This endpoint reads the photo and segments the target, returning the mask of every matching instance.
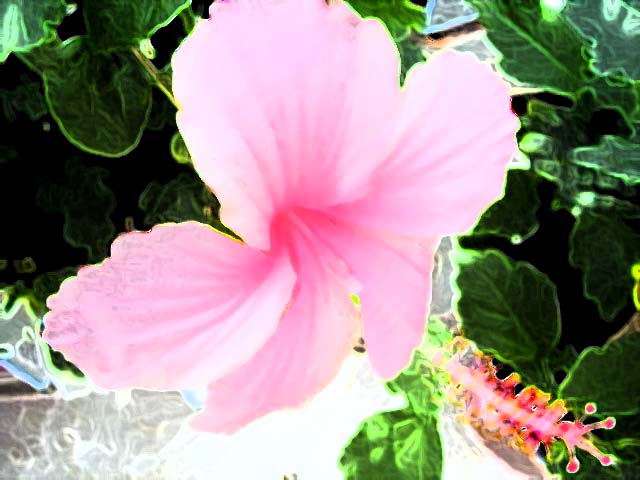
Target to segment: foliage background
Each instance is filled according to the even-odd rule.
[[[454,34],[486,28],[488,43],[500,58],[497,67],[515,86],[529,88],[513,98],[513,108],[523,123],[518,138],[526,163],[510,171],[504,198],[489,208],[469,234],[460,237],[453,258],[456,269],[456,309],[465,335],[518,371],[526,381],[567,399],[577,412],[586,401],[598,401],[600,415],[617,415],[618,427],[601,435],[603,449],[616,452],[622,461],[616,468],[604,468],[582,454],[582,469],[574,478],[640,478],[638,424],[640,393],[639,322],[634,314],[632,266],[640,261],[638,184],[640,177],[640,4],[634,0],[569,0],[561,11],[534,0],[471,0],[465,7],[472,13]],[[0,12],[6,32],[0,45],[0,117],[0,202],[4,206],[0,242],[0,284],[10,296],[5,309],[25,294],[37,316],[45,313],[45,298],[81,265],[102,260],[115,236],[130,229],[146,229],[158,222],[195,219],[224,229],[217,218],[217,201],[196,176],[175,125],[175,109],[165,92],[170,90],[169,58],[209,3],[171,0],[130,2],[83,0],[73,9],[62,0],[0,0]],[[347,478],[439,478],[441,459],[436,413],[442,404],[437,394],[442,383],[418,353],[412,367],[388,387],[405,393],[410,401],[404,410],[380,414],[363,425],[341,459]],[[424,58],[422,52],[452,33],[429,30],[425,18],[434,11],[406,1],[352,0],[351,5],[361,14],[383,19],[397,42],[404,70]],[[55,367],[82,375],[60,355],[50,351]],[[561,472],[566,460],[555,448],[550,470]],[[428,337],[435,345],[443,339],[441,332]]]

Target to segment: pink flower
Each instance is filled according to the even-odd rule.
[[[124,234],[113,243],[111,257],[99,265],[85,267],[49,299],[44,338],[104,388],[134,387],[161,390],[184,389],[208,384],[206,407],[191,422],[197,429],[230,432],[273,410],[300,405],[330,382],[360,336],[364,337],[371,362],[379,373],[389,379],[405,367],[423,334],[430,293],[431,258],[440,236],[468,230],[483,209],[502,194],[506,165],[515,150],[518,122],[511,111],[508,85],[471,54],[441,53],[411,70],[402,89],[398,83],[399,57],[390,35],[378,20],[362,20],[341,2],[328,7],[322,0],[239,0],[213,4],[210,19],[199,24],[173,57],[174,93],[181,107],[176,120],[200,175],[221,200],[221,220],[245,240],[241,243],[195,222],[156,226],[149,232]],[[350,298],[351,292],[360,295],[360,312]]]

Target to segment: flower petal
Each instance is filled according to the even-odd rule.
[[[427,317],[427,311],[431,296],[431,276],[434,254],[440,238],[414,239],[364,228],[321,214],[308,212],[304,219],[317,236],[321,237],[330,248],[345,261],[362,288],[359,292],[364,329],[363,336],[372,365],[379,374],[388,379],[392,378],[409,364],[414,349],[422,343]]]
[[[349,296],[352,280],[344,264],[302,227],[298,231],[290,234],[288,241],[298,277],[293,300],[283,317],[277,331],[257,354],[246,364],[226,377],[209,384],[204,411],[192,420],[191,425],[198,430],[232,433],[252,421],[275,410],[287,407],[297,407],[320,391],[334,379],[342,363],[355,344],[360,332],[359,321],[355,307]]]
[[[397,121],[390,152],[376,170],[371,182],[371,191],[360,200],[336,207],[331,211],[334,215],[359,224],[392,231],[404,235],[428,237],[460,233],[471,227],[485,208],[502,195],[507,164],[517,149],[515,134],[519,124],[510,107],[509,86],[489,66],[480,62],[472,53],[442,52],[433,55],[426,64],[420,64],[411,69],[407,77],[401,113]]]
[[[47,299],[50,311],[45,318],[44,338],[54,348],[60,351],[98,385],[107,388],[138,387],[158,390],[187,388],[202,385],[235,369],[253,355],[274,332],[293,290],[295,274],[287,256],[272,257],[223,235],[208,226],[194,222],[156,226],[149,232],[136,232],[123,235],[112,244],[112,256],[101,264],[82,268],[77,276],[64,282],[58,294]]]
[[[399,60],[396,48],[384,26],[377,20],[362,20],[342,3],[328,7],[323,0],[265,0],[215,3],[210,20],[200,22],[173,56],[173,91],[180,105],[177,121],[198,172],[221,200],[221,220],[249,244],[265,250],[270,246],[269,227],[274,214],[292,205],[317,209],[356,198],[362,194],[375,161],[387,139],[380,135],[398,107],[400,95],[398,83]]]

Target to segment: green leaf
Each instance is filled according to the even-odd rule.
[[[66,162],[64,178],[55,183],[43,184],[40,188],[36,197],[36,204],[50,211],[58,212],[64,215],[63,237],[71,246],[86,249],[89,262],[96,262],[108,256],[108,248],[115,235],[115,227],[110,218],[115,206],[115,195],[103,184],[103,178],[107,175],[107,171],[101,168],[84,166],[78,158],[71,158]]]
[[[550,393],[557,391],[558,383],[555,379],[554,372],[566,370],[572,363],[568,364],[559,349],[555,349],[550,356],[544,357],[531,361],[520,361],[515,367],[513,362],[503,359],[499,352],[494,357],[515,369],[522,379],[523,384],[528,385],[534,385],[542,391]],[[556,357],[560,354],[560,358]]]
[[[566,377],[566,375],[575,362],[578,356],[575,348],[571,345],[566,345],[563,347],[556,347],[550,356],[537,361],[519,366],[519,372],[527,383],[535,385],[543,391],[556,394],[558,387],[558,382],[553,374],[562,372]]]
[[[593,400],[597,404],[599,413],[607,415],[626,414],[632,414],[640,412],[640,377],[637,373],[640,369],[640,332],[633,332],[602,348],[598,347],[591,347],[584,350],[559,388],[560,395],[564,398],[574,398],[579,405]]]
[[[585,91],[583,95],[578,97],[573,108],[557,107],[536,99],[530,100],[527,104],[527,113],[521,117],[522,132],[533,132],[546,135],[549,142],[545,150],[539,153],[545,158],[562,156],[570,148],[574,148],[589,143],[589,138],[587,134],[589,123],[592,113],[596,108],[596,101],[594,95]],[[529,155],[537,151],[530,151]]]
[[[534,168],[538,175],[557,184],[558,188],[555,193],[556,198],[552,203],[553,209],[563,208],[571,211],[576,218],[584,208],[603,213],[620,215],[630,217],[637,215],[640,210],[638,206],[610,195],[592,193],[594,189],[616,190],[623,196],[634,196],[634,189],[618,179],[608,176],[603,171],[596,171],[582,166],[556,160],[545,159],[536,161]]]
[[[616,417],[616,427],[612,430],[606,431],[602,431],[601,435],[607,443],[604,448],[608,451],[613,451],[619,461],[617,466],[622,474],[622,478],[632,480],[640,478],[640,415],[636,413],[632,415],[624,415],[618,414]],[[610,444],[612,449],[608,448]]]
[[[535,162],[534,167],[535,172],[543,178],[557,184],[560,188],[556,193],[561,199],[562,206],[570,209],[575,204],[573,199],[586,191],[590,191],[596,184],[596,173],[591,170],[574,165],[568,164],[557,159],[542,159]]]
[[[66,267],[56,271],[48,272],[38,275],[33,281],[32,286],[33,294],[30,301],[35,314],[40,318],[47,312],[46,301],[49,296],[57,292],[62,282],[66,279],[77,274],[78,267]]]
[[[220,232],[235,238],[239,238],[236,234],[223,225],[218,217],[219,203],[211,191],[202,181],[194,171],[180,173],[176,178],[163,185],[156,181],[151,182],[141,194],[138,203],[141,210],[146,214],[144,221],[147,226],[168,222],[179,222],[193,220],[211,225]]]
[[[57,292],[61,283],[67,278],[77,273],[78,267],[66,267],[61,270],[43,273],[35,277],[29,288],[24,281],[20,280],[13,284],[3,287],[4,310],[9,311],[18,299],[22,298],[26,299],[36,317],[42,318],[48,310],[46,306],[46,301],[49,296]]]
[[[551,105],[536,99],[529,100],[526,114],[520,117],[522,122],[522,134],[526,132],[537,132],[551,135],[559,146],[565,146],[569,148],[580,146],[591,143],[588,134],[592,117],[598,110],[607,109],[616,109],[625,121],[608,127],[615,127],[618,132],[632,133],[631,124],[640,114],[639,96],[640,92],[640,83],[635,83],[624,79],[608,76],[598,76],[585,83],[577,92],[573,107],[569,108]]]
[[[170,143],[170,149],[172,157],[179,163],[184,164],[191,164],[192,162],[189,152],[182,136],[178,130],[172,137]]]
[[[397,45],[400,55],[401,61],[400,82],[404,83],[408,70],[417,63],[424,62],[426,58],[422,47],[419,40],[414,39],[411,34],[404,39],[398,42]]]
[[[6,163],[10,161],[14,161],[18,158],[18,154],[16,150],[8,146],[4,145],[0,145],[0,165]]]
[[[598,170],[570,161],[573,151],[593,143],[587,133],[591,130],[592,117],[599,109],[612,106],[613,101],[625,106],[626,111],[620,112],[623,116],[630,115],[635,108],[636,92],[628,91],[628,83],[621,85],[613,85],[606,78],[602,78],[579,91],[573,108],[555,107],[538,100],[529,100],[527,108],[527,113],[521,117],[523,127],[521,135],[520,147],[531,159],[533,169],[540,176],[557,184],[556,198],[560,206],[570,210],[580,203],[576,197],[596,189],[614,190],[626,196],[633,196],[635,191],[632,185],[626,185],[618,175],[613,175],[605,167]],[[628,130],[628,126],[621,123],[617,131]],[[626,105],[627,100],[634,106]]]
[[[576,148],[570,154],[570,160],[575,164],[597,170],[602,171],[607,175],[621,180],[626,184],[634,186],[640,184],[640,145],[632,143],[618,137],[610,136],[603,137],[598,145],[594,146]]]
[[[585,37],[593,42],[595,54],[595,68],[602,73],[617,73],[621,72],[636,80],[640,79],[640,48],[636,48],[640,41],[640,13],[627,6],[620,0],[569,0],[564,8],[563,13]]]
[[[623,3],[627,5],[626,6],[634,9],[638,12],[640,12],[640,0],[623,0]]]
[[[160,131],[168,127],[172,129],[176,129],[176,110],[172,103],[167,98],[159,89],[154,89],[152,106],[146,129],[150,131]]]
[[[617,77],[610,75],[598,75],[579,91],[579,95],[589,90],[596,100],[598,108],[604,108],[615,109],[622,115],[625,122],[624,128],[632,131],[632,123],[640,119],[640,82],[636,82],[623,77]]]
[[[0,101],[6,119],[10,122],[16,121],[16,112],[22,112],[27,114],[32,121],[37,120],[49,112],[41,89],[41,82],[27,82],[21,84],[13,90],[8,90],[0,89]]]
[[[455,282],[457,289],[457,310],[466,337],[474,341],[481,350],[495,352],[501,359],[518,365],[538,360],[548,355],[556,347],[560,333],[560,315],[555,284],[547,277],[527,262],[516,262],[496,250],[489,250],[479,253],[461,249],[452,259],[458,264],[458,274]]]
[[[0,16],[2,23],[0,30],[0,62],[4,62],[11,52],[24,52],[44,42],[47,37],[51,33],[51,29],[60,24],[64,16],[70,12],[70,6],[63,0],[0,0]]]
[[[442,471],[442,446],[436,417],[416,418],[409,409],[380,413],[364,421],[359,431],[345,448],[340,459],[340,466],[345,475],[345,480],[440,480]]]
[[[586,57],[588,44],[565,19],[560,16],[552,20],[544,19],[539,0],[470,0],[471,4],[479,10],[480,21],[487,31],[488,39],[501,54],[499,65],[504,74],[520,84],[535,87],[540,87],[559,93],[571,95],[582,86],[589,63]]]
[[[45,87],[45,96],[51,113],[65,135],[74,145],[88,152],[109,157],[116,157],[125,155],[137,146],[148,118],[151,105],[151,88],[134,56],[128,53],[118,53],[109,55],[93,53],[86,46],[86,38],[74,37],[62,43],[57,40],[38,47],[20,56],[31,68],[42,76]]]
[[[379,18],[387,27],[394,39],[398,41],[407,37],[412,29],[420,32],[424,28],[426,21],[425,11],[423,7],[419,7],[408,0],[387,0],[383,2],[379,0],[348,0],[348,2],[358,14],[364,17],[372,17]]]
[[[392,393],[403,393],[406,397],[415,415],[423,417],[424,416],[435,415],[440,411],[443,401],[443,386],[446,382],[445,378],[440,370],[433,366],[423,353],[416,349],[410,367],[402,371],[400,375],[386,384]]]
[[[146,225],[151,226],[159,223],[172,222],[179,222],[193,220],[204,223],[212,223],[219,207],[218,202],[210,190],[199,178],[195,172],[182,172],[175,178],[164,185],[156,181],[151,182],[140,196],[138,204],[140,208],[146,215],[144,221]]]
[[[112,0],[84,0],[84,13],[89,41],[95,49],[105,52],[110,52],[116,50],[126,50],[137,45],[143,40],[150,38],[155,32],[169,23],[184,9],[190,5],[190,0],[138,0],[134,1]]]
[[[190,8],[186,8],[181,11],[179,15],[182,23],[184,32],[188,35],[192,32],[196,25],[199,18],[203,18],[197,14]]]
[[[598,194],[590,191],[584,191],[576,194],[574,198],[574,202],[576,206],[570,211],[576,218],[580,216],[583,210],[587,209],[593,213],[597,213],[611,216],[612,215],[622,218],[640,218],[640,206],[609,195]]]
[[[570,248],[569,259],[570,263],[583,272],[583,287],[585,296],[597,304],[600,315],[606,320],[613,320],[617,314],[631,299],[630,295],[634,284],[633,279],[629,273],[632,265],[640,260],[640,237],[624,224],[621,218],[615,215],[605,215],[585,210],[577,219],[570,236],[569,243]]]
[[[493,235],[508,238],[515,243],[519,243],[534,234],[538,227],[536,213],[540,205],[540,201],[536,189],[541,179],[532,172],[527,170],[511,169],[507,175],[507,180],[503,197],[488,207],[479,219],[472,232],[475,235]]]

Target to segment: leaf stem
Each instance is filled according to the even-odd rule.
[[[640,331],[640,311],[636,311],[632,316],[628,322],[617,332],[606,341],[604,347],[607,347],[612,344],[618,341],[625,336]]]
[[[131,51],[138,61],[152,78],[156,87],[160,89],[174,106],[178,109],[180,108],[177,101],[171,92],[171,85],[167,86],[163,81],[158,70],[152,62],[144,56],[138,47],[133,47]]]

